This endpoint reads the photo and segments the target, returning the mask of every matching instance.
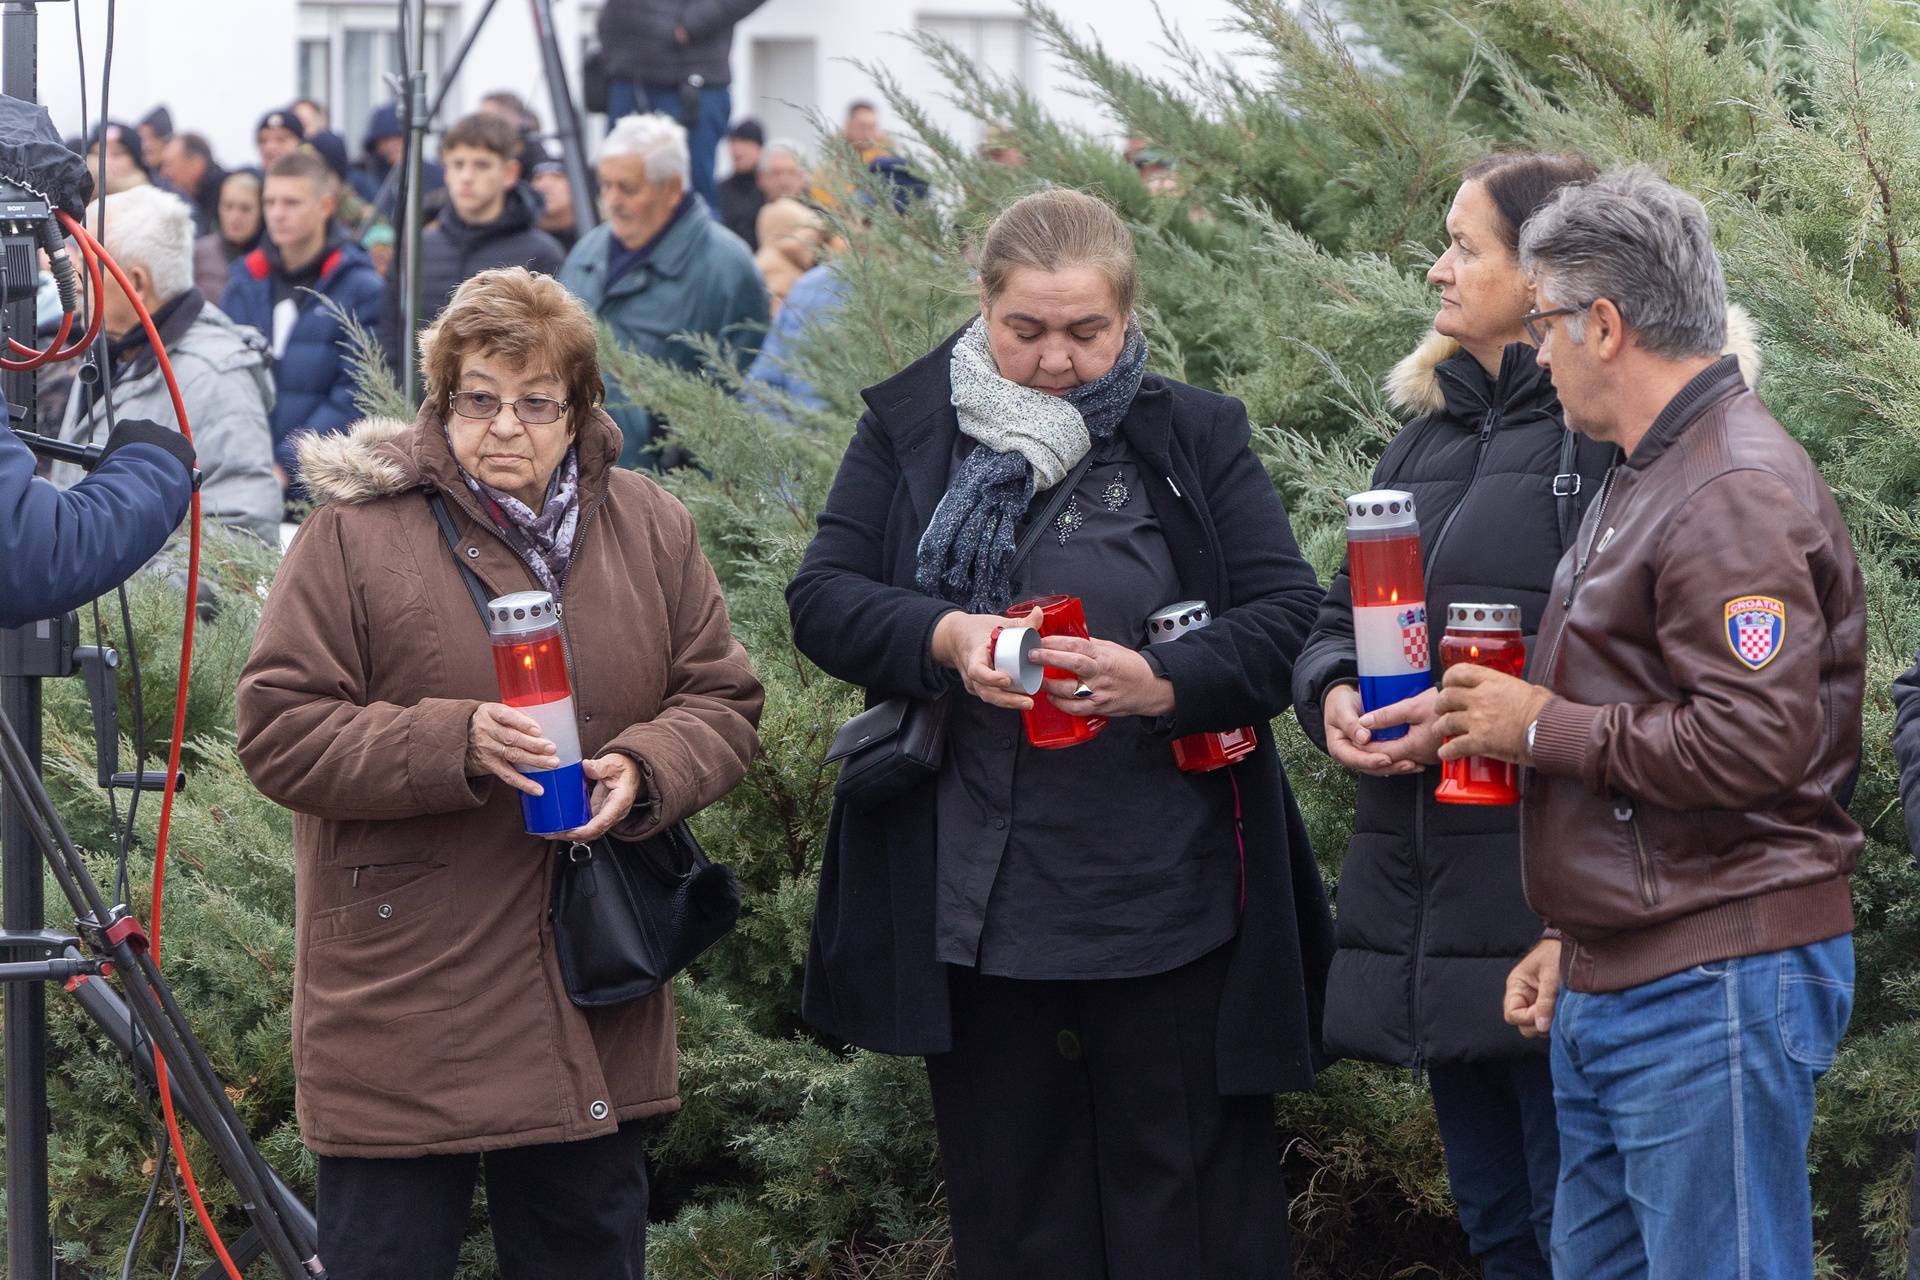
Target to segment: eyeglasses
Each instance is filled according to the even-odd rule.
[[[504,400],[493,393],[478,391],[463,391],[449,394],[449,401],[453,412],[464,418],[492,421],[505,408],[512,408],[518,421],[527,425],[544,425],[558,421],[571,402],[543,396],[527,396],[514,400]]]
[[[1530,311],[1522,317],[1524,328],[1530,340],[1537,346],[1544,344],[1549,329],[1543,326],[1539,322],[1559,317],[1581,314],[1594,304],[1589,302],[1572,306],[1562,307],[1544,311]]]

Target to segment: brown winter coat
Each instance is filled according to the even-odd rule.
[[[617,1007],[583,1012],[566,999],[545,914],[555,846],[524,833],[515,791],[464,770],[468,722],[478,703],[499,699],[486,633],[423,495],[429,484],[447,497],[466,560],[493,595],[539,587],[460,480],[437,410],[429,406],[416,424],[366,421],[345,436],[310,438],[302,448],[302,476],[322,504],[300,530],[269,594],[239,693],[240,758],[262,793],[295,811],[296,961],[293,1038],[298,1117],[307,1146],[324,1156],[403,1157],[577,1140],[608,1134],[621,1122],[678,1108],[675,1015],[670,991]],[[717,800],[741,779],[754,752],[763,692],[730,628],[725,603],[687,511],[646,476],[614,467],[621,440],[611,420],[597,412],[580,439],[581,513],[573,561],[562,588],[582,749],[589,757],[617,750],[641,763],[644,798],[615,834],[642,837]]]
[[[1864,587],[1848,531],[1820,472],[1746,384],[1734,359],[1723,358],[1683,387],[1611,476],[1558,569],[1533,652],[1532,678],[1555,694],[1538,716],[1521,824],[1528,902],[1564,939],[1562,977],[1575,991],[1618,991],[1710,962],[1824,941],[1854,927],[1848,881],[1864,839],[1844,803],[1860,753],[1866,618]],[[1754,631],[1739,620],[1757,614],[1775,617],[1778,629]]]

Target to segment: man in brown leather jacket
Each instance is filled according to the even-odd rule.
[[[1522,811],[1523,863],[1529,901],[1550,928],[1509,979],[1506,1018],[1525,1034],[1550,1034],[1562,1156],[1552,1239],[1556,1276],[1745,1279],[1812,1276],[1812,1238],[1805,1158],[1816,1079],[1831,1063],[1852,1006],[1850,875],[1863,837],[1842,803],[1858,756],[1864,658],[1863,584],[1847,531],[1820,474],[1724,356],[1726,290],[1703,207],[1645,170],[1630,169],[1566,191],[1523,229],[1522,259],[1536,286],[1529,323],[1570,425],[1625,452],[1558,570],[1527,682],[1476,667],[1449,670],[1438,704],[1445,756],[1488,755],[1530,765]]]

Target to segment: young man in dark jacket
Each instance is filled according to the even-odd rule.
[[[300,434],[340,432],[357,416],[347,330],[335,307],[372,332],[379,326],[385,285],[363,248],[340,234],[332,219],[337,205],[337,180],[325,161],[311,152],[297,151],[278,160],[267,175],[263,200],[267,233],[264,245],[234,263],[222,307],[234,321],[259,329],[271,346],[276,393],[271,419],[276,459],[285,486],[292,486],[297,470],[296,439]]]
[[[765,0],[609,0],[599,15],[598,33],[609,77],[608,126],[624,116],[642,112],[659,112],[675,119],[687,130],[691,164],[689,188],[700,195],[716,219],[722,206],[714,177],[715,154],[732,114],[730,63],[735,26],[763,4]]]
[[[431,325],[460,285],[482,270],[519,265],[540,274],[556,275],[566,257],[560,244],[536,225],[544,206],[539,196],[520,177],[521,136],[513,124],[496,114],[480,112],[457,121],[443,136],[441,154],[447,178],[447,201],[421,234],[419,276],[419,326]],[[415,336],[403,333],[401,288],[398,280],[387,293],[382,330],[383,348],[397,367],[402,344]]]
[[[1625,452],[1558,571],[1526,681],[1467,665],[1449,670],[1437,705],[1443,758],[1484,755],[1531,765],[1520,816],[1528,900],[1550,931],[1509,978],[1505,1016],[1525,1033],[1549,1033],[1562,1154],[1552,1237],[1556,1274],[1596,1278],[1806,1276],[1814,1272],[1807,1164],[1816,1080],[1832,1062],[1853,1003],[1850,874],[1864,838],[1842,802],[1858,758],[1865,649],[1864,587],[1848,533],[1822,477],[1725,356],[1725,286],[1704,207],[1643,169],[1629,169],[1565,191],[1522,231],[1522,261],[1535,283],[1535,309],[1527,318],[1570,425]]]

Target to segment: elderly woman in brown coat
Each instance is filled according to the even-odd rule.
[[[500,704],[487,633],[426,499],[437,492],[455,517],[459,557],[495,596],[531,588],[552,591],[564,614],[579,737],[594,790],[590,825],[558,839],[643,838],[721,798],[746,772],[763,698],[685,508],[644,475],[616,468],[621,436],[603,411],[590,317],[558,283],[517,268],[484,272],[464,284],[422,344],[427,400],[414,424],[368,421],[348,435],[305,440],[302,472],[321,505],[301,529],[270,592],[239,693],[241,758],[259,789],[295,812],[297,948],[293,1040],[301,1133],[318,1158],[321,1254],[336,1280],[451,1278],[481,1166],[503,1276],[627,1280],[643,1275],[647,1188],[640,1120],[678,1108],[674,1004],[669,990],[620,1006],[582,1010],[568,1001],[545,908],[557,844],[525,834],[516,793],[533,785],[520,773],[559,763],[535,721]]]

